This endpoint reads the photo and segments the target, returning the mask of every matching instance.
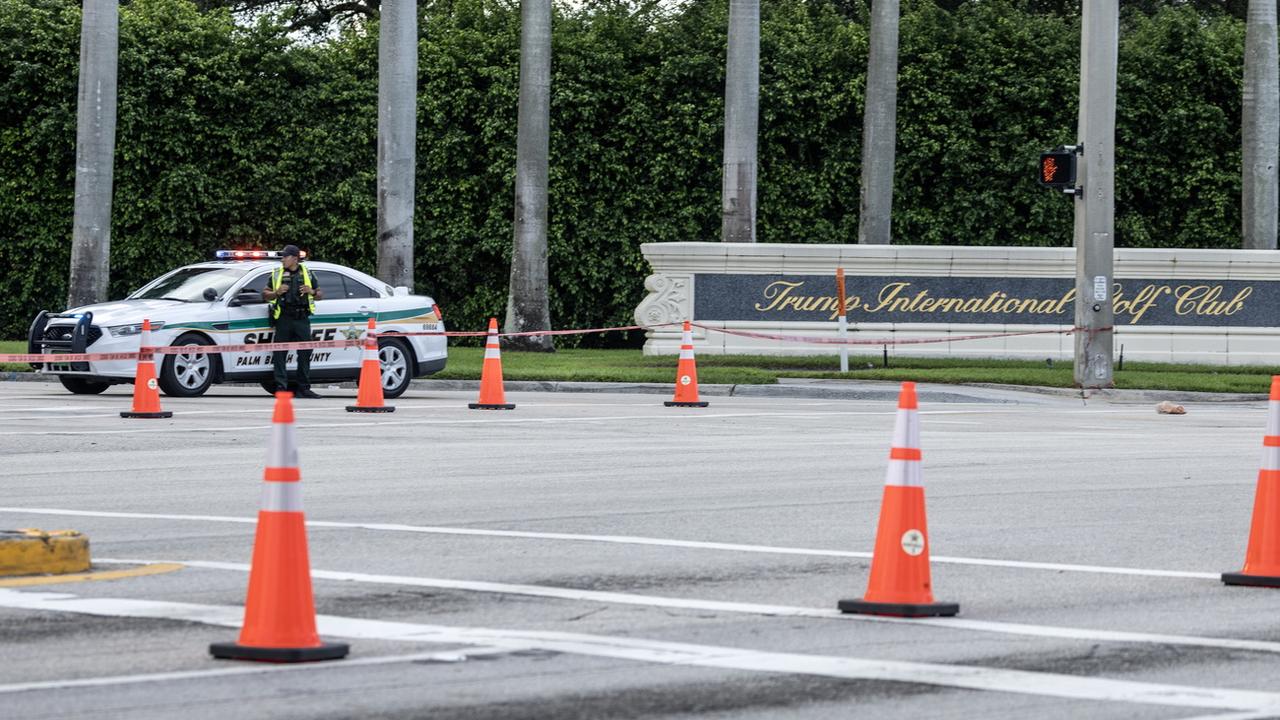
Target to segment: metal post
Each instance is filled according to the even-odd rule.
[[[845,280],[843,268],[837,268],[836,275],[838,303],[838,338],[843,341],[848,338],[848,327],[846,305],[846,295]],[[840,372],[845,373],[849,372],[848,361],[848,345],[841,345],[839,350],[840,366]]]
[[[1077,250],[1074,383],[1080,388],[1109,388],[1114,386],[1112,362],[1113,337],[1114,161],[1114,142],[1118,37],[1118,0],[1083,0],[1079,134],[1083,149],[1078,178],[1081,189],[1076,201],[1074,231],[1074,243]]]

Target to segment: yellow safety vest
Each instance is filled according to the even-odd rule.
[[[271,278],[271,290],[277,293],[282,283],[284,270],[282,265],[276,267],[273,271]],[[279,319],[281,311],[281,307],[278,294],[276,298],[269,301],[269,311],[272,319]],[[311,277],[305,265],[299,264],[301,272],[303,284],[310,285],[314,288],[311,282]],[[314,295],[307,295],[310,313],[315,314],[316,308]]]

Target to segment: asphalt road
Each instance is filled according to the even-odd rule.
[[[836,614],[835,603],[865,591],[894,413],[891,388],[867,400],[713,397],[708,409],[667,409],[654,395],[511,393],[514,412],[469,411],[470,394],[413,390],[387,415],[355,416],[343,411],[354,391],[296,405],[314,590],[322,634],[352,644],[350,659],[298,667],[210,660],[206,648],[239,632],[272,400],[258,389],[220,388],[204,399],[163,400],[172,420],[122,420],[128,389],[83,398],[46,383],[0,383],[0,527],[75,528],[90,535],[97,571],[135,570],[163,560],[184,565],[170,572],[71,584],[0,587],[0,717],[7,718],[512,718],[1238,718],[1280,717],[1280,590],[1223,587],[1216,574],[1241,568],[1266,417],[1265,403],[1193,403],[1184,417],[1157,415],[1151,405],[921,387],[921,422],[935,593],[962,606],[958,619],[883,622]]]

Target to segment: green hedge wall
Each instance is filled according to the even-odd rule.
[[[114,298],[175,265],[199,259],[216,247],[302,245],[320,257],[372,271],[375,263],[377,27],[301,41],[268,20],[238,25],[226,11],[199,12],[189,0],[135,0],[121,8],[120,93],[111,266]],[[553,321],[557,327],[627,324],[643,293],[642,241],[718,240],[722,100],[727,0],[703,0],[676,12],[598,0],[576,10],[558,9],[554,24],[550,227]],[[894,237],[900,243],[1070,245],[1071,201],[1034,185],[1035,162],[1041,149],[1075,140],[1079,47],[1078,16],[1015,0],[972,2],[909,0],[903,2]],[[473,329],[504,310],[511,238],[519,36],[518,6],[495,0],[422,0],[415,275],[419,290],[435,294],[452,326]],[[1239,243],[1240,82],[1244,26],[1240,18],[1172,2],[1125,14],[1121,36],[1117,168],[1117,243],[1129,247],[1236,247]],[[848,0],[770,0],[763,4],[758,236],[762,242],[856,242],[862,105],[867,48],[866,5]],[[0,0],[0,337],[22,337],[33,313],[65,302],[72,215],[79,8],[76,0]],[[635,343],[635,336],[587,342]]]

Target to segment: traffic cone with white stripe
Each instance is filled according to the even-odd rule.
[[[677,370],[677,375],[673,400],[664,402],[665,407],[707,407],[710,403],[699,400],[696,362],[692,343],[691,322],[686,320],[683,324],[682,341]]]
[[[1222,574],[1221,579],[1225,584],[1267,587],[1280,587],[1280,376],[1273,376],[1269,394],[1267,425],[1263,442],[1263,457],[1257,481],[1250,533],[1243,569],[1238,572]]]
[[[392,413],[396,407],[384,404],[381,368],[377,343],[375,320],[371,317],[368,321],[368,329],[358,387],[357,403],[353,406],[346,406],[346,411],[366,413]]]
[[[133,398],[131,411],[121,411],[120,416],[124,418],[170,418],[174,414],[170,411],[163,411],[160,403],[157,378],[154,361],[154,355],[148,353],[140,356],[136,364]],[[140,351],[151,347],[150,324],[149,319],[144,319],[140,337]]]
[[[505,402],[504,385],[496,317],[489,320],[488,334],[486,342],[478,402],[468,404],[469,409],[514,409],[516,405]]]
[[[213,643],[209,649],[214,658],[282,662],[301,662],[338,659],[348,655],[348,644],[321,642],[317,632],[304,517],[301,501],[300,482],[291,392],[279,391],[276,395],[261,504],[258,520],[242,630],[237,643]]]
[[[952,616],[958,614],[959,604],[934,602],[931,586],[928,539],[920,450],[918,407],[915,382],[903,382],[901,388],[892,444],[867,592],[861,600],[840,600],[838,606],[842,612],[907,617]]]

